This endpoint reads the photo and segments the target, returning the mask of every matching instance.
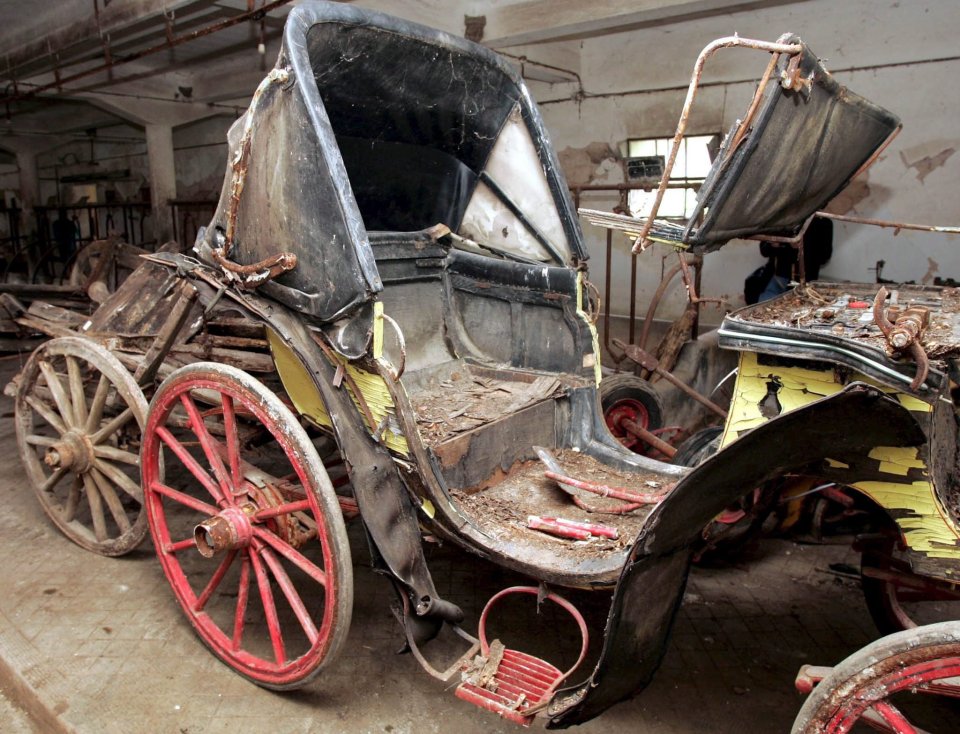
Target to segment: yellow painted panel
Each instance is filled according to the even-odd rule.
[[[902,393],[897,393],[896,396],[901,405],[907,409],[907,410],[921,412],[932,412],[933,406],[908,394]]]
[[[843,462],[827,458],[826,460],[829,466],[833,468],[844,469],[849,469],[850,465]]]
[[[385,382],[379,375],[361,370],[336,355],[359,389],[377,425],[370,426],[349,384],[345,380],[341,387],[347,389],[371,436],[382,423],[386,424],[382,439],[387,447],[403,455],[409,455],[409,447],[396,418],[396,409]],[[321,425],[332,426],[332,422],[319,393],[310,376],[300,361],[279,335],[268,328],[268,338],[277,368],[284,386],[298,412],[309,417]]]
[[[925,463],[918,458],[918,447],[876,447],[869,452],[868,457],[880,461],[880,471],[903,476],[907,476],[909,469],[925,469]]]
[[[935,558],[948,558],[960,560],[960,537],[945,517],[936,498],[933,487],[929,482],[921,481],[910,483],[882,482],[858,482],[853,485],[889,511],[903,531],[906,543],[912,549]]]

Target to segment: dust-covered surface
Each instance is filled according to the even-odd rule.
[[[448,378],[441,379],[424,386],[409,396],[424,443],[434,446],[460,433],[474,429],[558,394],[564,389],[558,377],[550,375],[538,376],[526,373],[495,373],[465,366],[452,372]],[[503,379],[508,375],[515,379]]]
[[[880,285],[867,284],[836,284],[817,282],[795,289],[781,297],[739,311],[732,317],[742,321],[794,328],[809,333],[831,335],[869,346],[889,355],[884,338],[873,320],[872,304]],[[922,344],[929,357],[935,360],[960,356],[960,289],[903,285],[886,285],[891,295],[886,304],[896,304],[902,309],[914,306],[926,307],[930,312],[930,322],[923,335]]]
[[[456,491],[452,493],[462,510],[486,533],[502,540],[536,546],[579,558],[604,556],[613,553],[622,553],[635,539],[654,505],[647,505],[625,515],[616,515],[603,512],[587,512],[575,505],[571,497],[558,487],[556,482],[544,476],[546,468],[539,460],[517,462],[498,485],[477,491]],[[588,455],[567,448],[554,454],[566,474],[573,478],[623,489],[640,494],[658,494],[667,492],[670,484],[663,476],[646,472],[632,473],[614,470]],[[603,524],[617,528],[619,536],[616,540],[596,537],[586,541],[559,538],[526,527],[527,517],[532,515]],[[622,500],[606,498],[580,490],[580,499],[596,510],[610,510],[625,504]]]

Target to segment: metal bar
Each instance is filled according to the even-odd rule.
[[[677,453],[677,449],[654,434],[649,431],[639,424],[629,419],[625,419],[619,424],[625,429],[633,435],[648,444],[654,447],[669,458],[672,458]]]
[[[26,91],[0,97],[0,103],[12,102],[30,98],[54,88],[59,88],[63,85],[135,60],[154,54],[217,32],[249,20],[255,20],[275,8],[288,4],[291,0],[272,0],[256,10],[241,13],[218,23],[178,36],[173,36],[162,43],[113,59],[109,62],[63,77],[59,77],[59,70],[55,70],[58,77],[54,82],[38,86]]]
[[[949,234],[960,234],[960,227],[954,226],[940,226],[891,221],[845,215],[835,214],[824,211],[816,211],[815,216],[843,222],[863,224],[885,228],[892,228],[896,230],[895,234],[901,230],[910,230]]]

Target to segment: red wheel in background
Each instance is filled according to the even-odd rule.
[[[663,426],[663,407],[659,395],[649,382],[631,374],[621,373],[602,378],[599,389],[601,406],[605,422],[612,435],[626,447],[637,453],[644,453],[647,448],[647,444],[627,430],[626,423],[633,422],[651,432],[658,430]]]
[[[334,490],[312,443],[297,419],[269,389],[241,370],[217,364],[199,363],[178,369],[160,387],[151,404],[145,428],[141,466],[148,520],[159,560],[180,605],[200,637],[222,661],[257,684],[274,689],[296,688],[311,680],[336,655],[346,638],[352,609],[352,569],[344,524]]]

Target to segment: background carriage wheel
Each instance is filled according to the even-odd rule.
[[[15,404],[15,422],[19,453],[31,484],[46,514],[68,538],[86,549],[109,557],[124,554],[136,547],[146,535],[147,526],[139,480],[139,444],[148,404],[130,373],[105,348],[81,337],[61,337],[45,343],[32,354],[20,375]]]
[[[609,430],[624,446],[637,453],[644,453],[648,446],[624,427],[624,420],[632,421],[651,432],[660,429],[663,425],[663,406],[659,395],[654,387],[647,381],[635,375],[626,373],[618,373],[603,378],[600,383],[599,392],[604,419]]]
[[[851,655],[834,668],[815,688],[802,707],[793,725],[792,734],[840,734],[850,731],[860,722],[876,729],[870,722],[883,722],[887,728],[879,730],[903,733],[923,731],[916,726],[930,726],[934,732],[952,730],[951,720],[955,720],[947,709],[956,710],[951,704],[955,701],[933,699],[923,703],[945,705],[915,712],[911,710],[915,693],[927,691],[938,692],[938,683],[952,687],[951,697],[960,694],[955,678],[960,675],[960,622],[945,622],[908,630],[884,637]],[[918,720],[917,716],[928,717],[926,721]]]
[[[345,527],[335,492],[312,443],[296,418],[268,388],[241,370],[217,364],[198,363],[176,370],[159,388],[150,406],[142,455],[142,475],[150,528],[159,560],[180,605],[200,637],[221,660],[255,683],[274,690],[296,688],[308,682],[337,654],[347,636],[352,610],[352,569]],[[159,475],[161,460],[166,471],[164,480]]]
[[[897,533],[893,532],[878,539],[865,543],[861,555],[861,585],[868,610],[878,630],[884,635],[914,628],[920,625],[960,618],[960,584],[930,583],[928,588],[905,585],[878,576],[901,573],[909,578],[913,576],[910,564],[902,558]],[[917,580],[922,582],[923,577],[915,576]]]

